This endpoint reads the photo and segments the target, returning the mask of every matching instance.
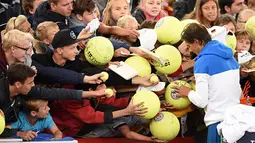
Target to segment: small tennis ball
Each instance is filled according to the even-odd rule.
[[[150,82],[153,83],[158,83],[159,82],[159,78],[155,75],[154,75],[150,77]]]
[[[99,78],[104,82],[107,80],[108,80],[109,76],[110,75],[106,72],[102,72],[100,73],[104,75]]]
[[[113,90],[109,88],[107,88],[106,87],[105,92],[109,94],[106,95],[106,97],[110,98],[109,97],[113,96]]]

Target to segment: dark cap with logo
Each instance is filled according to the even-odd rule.
[[[52,42],[52,46],[54,49],[59,48],[60,48],[74,44],[80,41],[85,39],[86,38],[78,39],[77,38],[75,34],[72,30],[68,29],[64,29],[59,31],[55,34],[55,35]]]

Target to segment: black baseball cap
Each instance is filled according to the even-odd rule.
[[[86,39],[88,38],[77,39],[76,35],[75,34],[72,30],[68,29],[64,29],[59,31],[55,34],[55,35],[52,42],[52,46],[54,49],[58,48],[62,48],[62,47],[71,45],[76,43],[82,40]]]

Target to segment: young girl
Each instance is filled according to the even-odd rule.
[[[103,12],[103,23],[108,26],[116,26],[117,24],[118,19],[125,15],[130,15],[130,11],[129,4],[127,0],[110,0],[107,4]]]
[[[17,17],[13,17],[10,19],[9,20],[6,26],[5,33],[6,33],[11,30],[16,29],[21,31],[27,33],[33,34],[34,32],[31,27],[31,25],[28,21],[26,17],[24,15],[20,15]]]
[[[212,27],[213,25],[213,23],[219,15],[219,8],[218,1],[216,0],[197,0],[196,3],[196,5],[193,12],[192,13],[185,16],[185,18],[195,19],[201,24],[202,24],[208,28]]]
[[[236,51],[239,53],[244,50],[246,51],[250,51],[248,52],[252,53],[252,45],[253,41],[251,36],[250,35],[247,30],[239,30],[235,33],[237,41]]]
[[[166,15],[166,14],[162,9],[162,0],[141,0],[137,10],[134,12],[133,16],[135,17],[139,24],[146,20],[153,20],[157,21],[163,17],[167,16]]]

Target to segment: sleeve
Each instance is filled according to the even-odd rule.
[[[34,86],[29,92],[27,95],[30,98],[36,98],[48,100],[82,100],[82,90],[74,90],[59,88],[46,88],[38,86]]]
[[[206,106],[208,103],[208,96],[209,82],[208,84],[209,80],[209,75],[205,74],[195,74],[196,86],[196,91],[190,91],[190,93],[188,95],[189,100],[195,105],[198,107],[202,108],[206,107]]]
[[[203,108],[207,106],[208,102],[209,83],[210,74],[209,76],[208,72],[209,74],[209,67],[208,69],[210,58],[204,59],[206,58],[202,58],[197,61],[196,62],[194,68],[194,74],[196,82],[196,91],[190,91],[190,93],[188,95],[189,100],[195,105],[198,107]]]
[[[47,129],[45,128],[50,129],[55,125],[55,124],[50,114],[49,113],[46,119],[45,118],[43,125],[43,129]]]
[[[75,101],[71,100],[73,101],[64,101],[69,103],[64,104],[66,105],[66,110],[71,114],[85,123],[94,124],[105,123],[107,124],[112,123],[113,116],[111,111],[107,112],[95,111],[95,109],[90,105],[90,101],[88,100],[83,100],[83,101],[82,105],[79,101]]]
[[[114,96],[112,96],[112,97],[104,99],[102,99],[98,102],[100,102],[100,104],[104,104],[113,106],[119,108],[124,108],[128,106],[129,100],[130,98],[129,97],[117,98]]]
[[[139,24],[140,24],[147,19],[146,18],[146,17],[144,13],[141,9],[137,9],[133,14],[133,15]]]
[[[20,119],[15,122],[10,124],[10,125],[12,129],[16,129],[20,130],[21,124],[22,126],[21,120],[22,120],[24,119]]]
[[[18,130],[17,129],[13,129],[5,128],[2,134],[0,134],[0,137],[4,137],[4,138],[12,136],[16,136]]]
[[[185,3],[182,1],[177,2],[179,1],[177,1],[174,6],[173,12],[173,16],[180,20],[184,17],[185,13],[185,9],[186,11],[185,7]]]
[[[114,50],[116,50],[122,47],[128,50],[129,50],[130,46],[130,45],[124,42],[112,39],[110,39],[111,43],[113,44]]]
[[[82,73],[78,73],[74,71],[62,68],[50,67],[46,67],[38,63],[37,61],[33,60],[32,65],[36,67],[38,72],[38,76],[47,78],[47,82],[50,83],[70,84],[83,84],[83,79],[85,75]]]

